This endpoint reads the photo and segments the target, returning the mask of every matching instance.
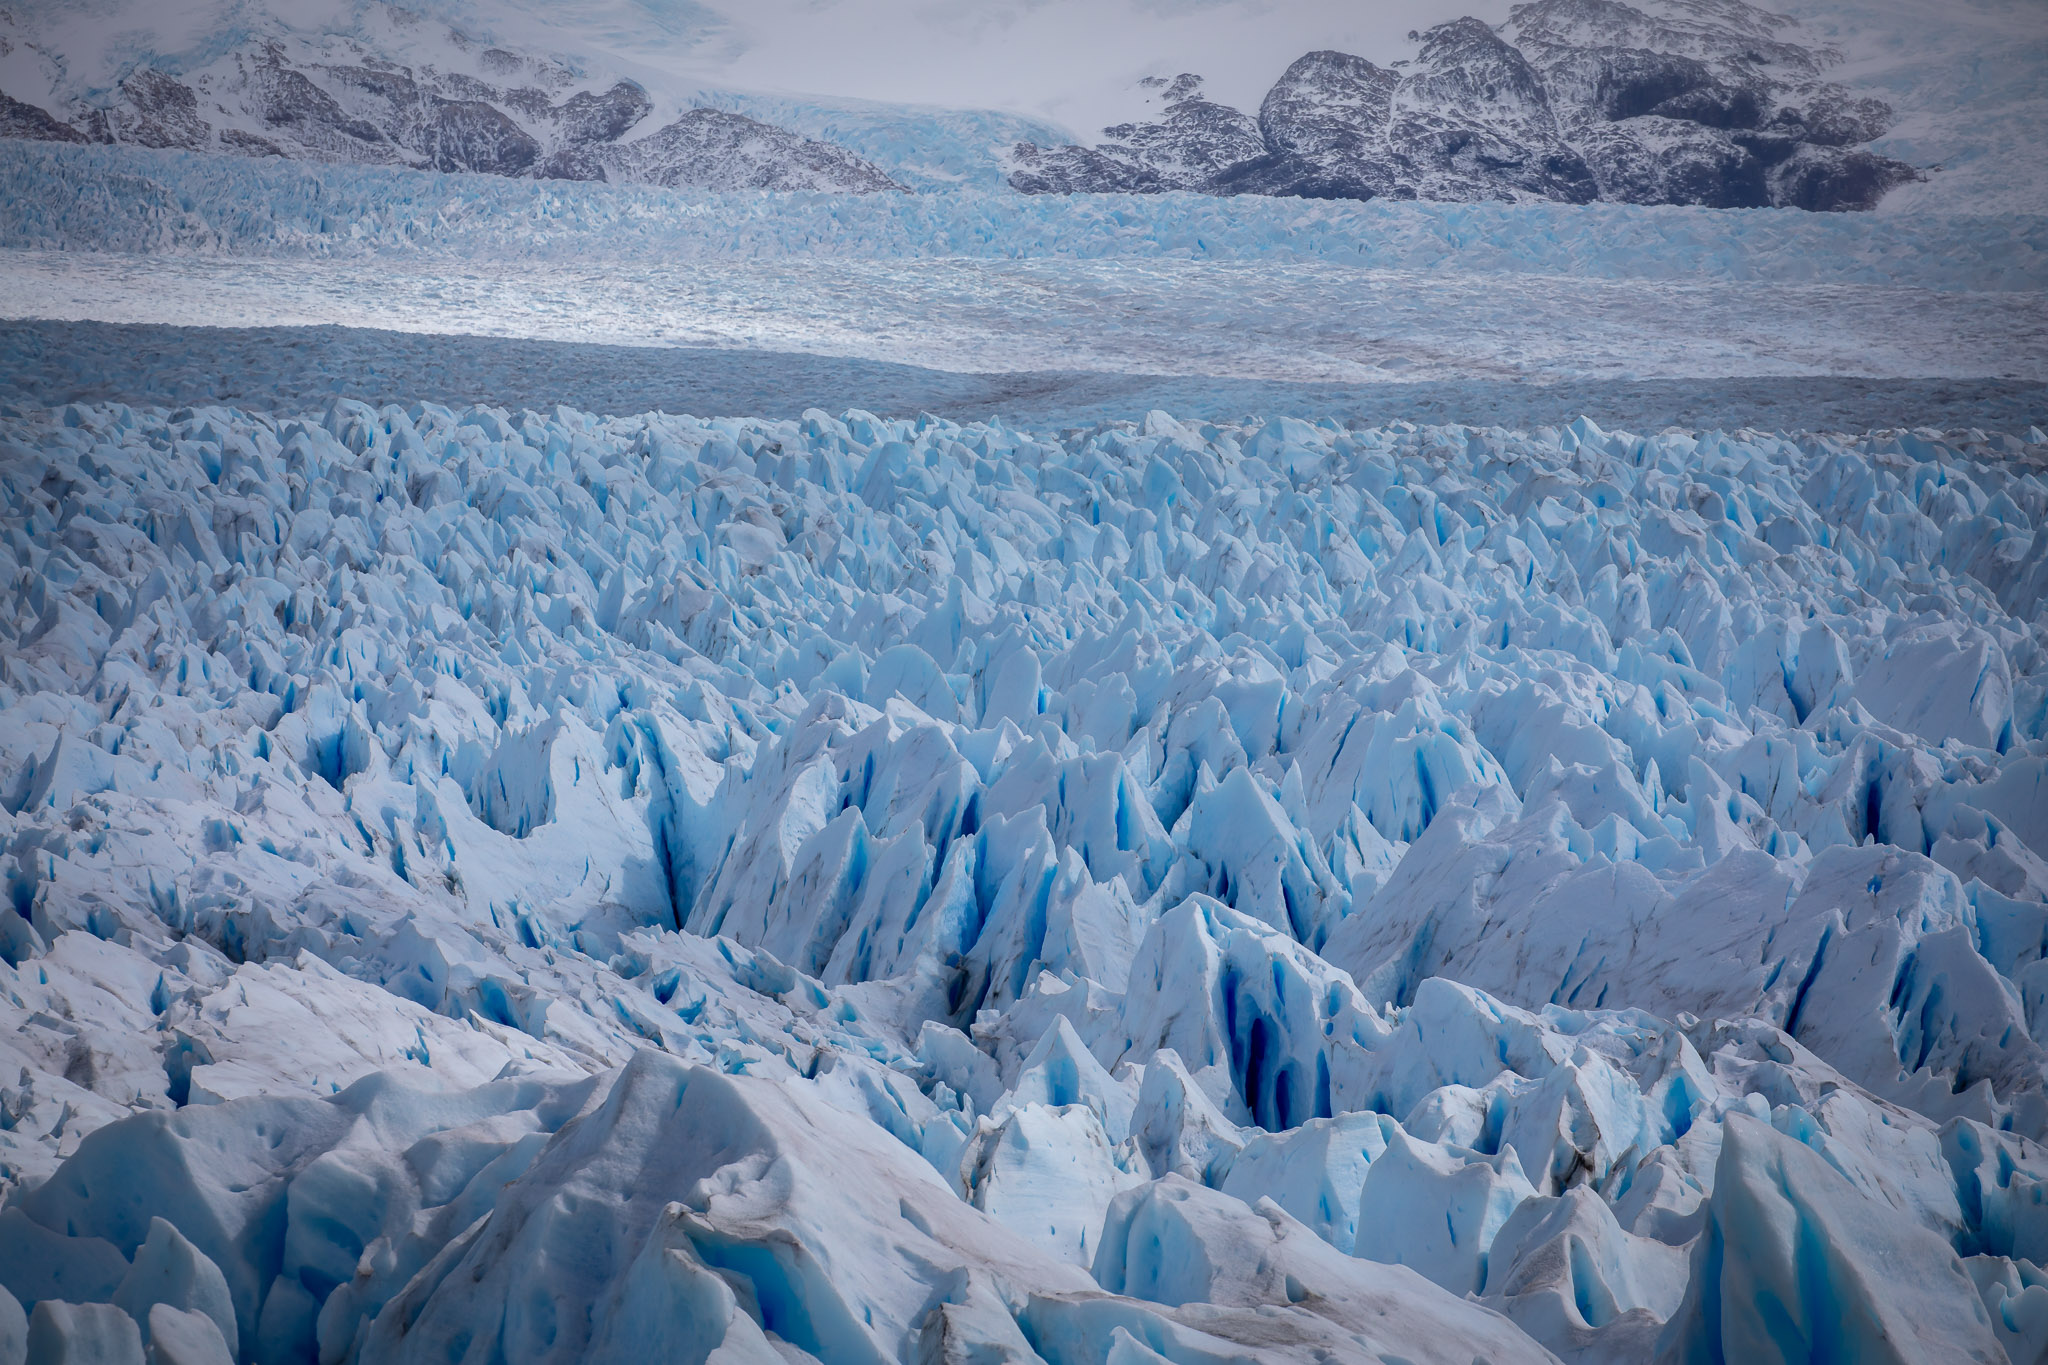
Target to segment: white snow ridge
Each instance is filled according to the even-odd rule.
[[[2039,1361],[2048,1334],[2048,445],[1972,432],[1826,437],[1311,424],[1191,425],[1165,415],[1068,433],[809,411],[799,422],[334,404],[303,419],[220,409],[0,408],[0,960],[0,1361],[1069,1363]]]

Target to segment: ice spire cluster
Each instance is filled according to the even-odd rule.
[[[0,411],[0,1177],[0,1360],[32,1341],[115,1360],[968,1362],[2038,1360],[2048,1348],[2048,610],[2048,439],[1921,432],[1836,436],[1312,424],[1137,422],[1063,433],[818,411],[792,422],[335,404],[310,416],[106,406]]]

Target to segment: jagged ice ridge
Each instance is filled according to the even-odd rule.
[[[2044,1051],[2048,1033],[2047,437],[1479,430],[1171,419],[1060,433],[814,412],[783,422],[340,403],[315,416],[85,406],[0,413],[0,764],[0,1048],[0,1358],[46,1349],[175,1360],[1247,1361],[2034,1360],[2048,1347]]]

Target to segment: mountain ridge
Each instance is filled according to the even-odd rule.
[[[1416,34],[1417,56],[1388,66],[1335,50],[1311,51],[1292,64],[1267,93],[1256,118],[1204,98],[1199,74],[1159,82],[1164,107],[1151,121],[1111,126],[1097,146],[1019,144],[1013,151],[1010,184],[1024,193],[1191,191],[1323,198],[1490,199],[1863,210],[1920,173],[1867,149],[1894,121],[1891,108],[1822,78],[1841,54],[1823,45],[1799,42],[1797,21],[1733,0],[1536,0],[1515,7],[1499,29],[1467,15]]]
[[[257,31],[188,72],[163,70],[181,63],[148,57],[131,63],[98,98],[78,92],[49,109],[0,91],[0,136],[71,142],[122,143],[155,148],[565,180],[616,180],[674,188],[900,192],[906,187],[855,151],[740,112],[694,102],[657,126],[659,102],[638,80],[587,73],[558,58],[485,44],[401,10],[379,5],[371,41],[341,34],[310,39]],[[66,58],[19,33],[9,42],[2,16],[0,59],[26,48],[46,69],[63,74]],[[410,36],[443,61],[402,62],[388,54],[410,55]],[[64,94],[62,74],[49,80],[53,95]]]

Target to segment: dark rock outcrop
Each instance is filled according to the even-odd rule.
[[[282,137],[325,159],[380,163],[398,160],[403,153],[397,139],[374,119],[353,115],[333,96],[303,73],[274,60],[257,64],[248,74],[243,88],[243,107],[258,118],[274,145]]]
[[[599,160],[615,178],[665,186],[721,190],[838,190],[876,192],[901,188],[877,168],[835,144],[804,138],[778,127],[734,113],[698,107],[654,133],[630,143],[604,147]]]
[[[155,148],[196,148],[207,144],[211,127],[200,117],[195,93],[181,82],[145,67],[120,82],[121,101],[108,114],[110,126],[114,139]]]
[[[41,108],[19,101],[0,92],[0,137],[67,142],[85,142],[90,140],[85,133],[58,120]]]
[[[525,175],[541,157],[541,144],[491,104],[476,100],[451,100],[436,98],[434,107],[432,164],[441,171],[463,171],[506,176]]]
[[[573,95],[558,108],[549,110],[549,114],[563,142],[577,146],[616,141],[648,115],[654,104],[638,84],[620,81],[601,94],[585,91]]]

